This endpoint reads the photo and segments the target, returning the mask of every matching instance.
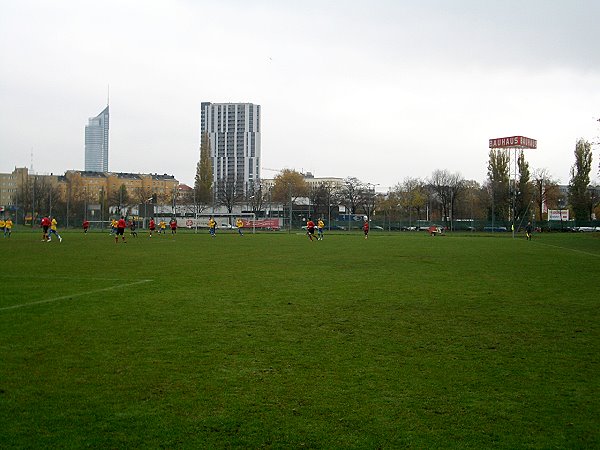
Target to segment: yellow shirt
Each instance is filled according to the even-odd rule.
[[[243,221],[240,219],[239,218],[236,222],[236,226],[239,228],[242,228],[243,226]]]
[[[165,229],[166,227],[166,222],[162,221],[159,224],[160,228]]]
[[[208,224],[210,228],[214,228],[216,226],[216,222],[215,221],[211,219],[212,220],[209,220]]]
[[[56,219],[53,218],[51,224],[51,228],[50,226],[51,230],[52,230],[56,231],[57,227],[57,223]]]
[[[2,219],[0,219],[0,228],[4,228],[5,226],[5,221]]]
[[[318,222],[318,228],[323,229],[324,227],[324,222],[320,220]]]
[[[9,219],[5,221],[5,226],[7,229],[11,229],[13,224],[13,222]]]

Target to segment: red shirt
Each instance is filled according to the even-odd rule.
[[[83,228],[88,228],[89,226],[89,221],[84,221],[83,224]]]
[[[149,224],[149,228],[150,230],[154,230],[155,228],[155,224],[154,220],[151,220]]]
[[[369,226],[368,222],[365,222],[362,228],[363,228],[364,231],[368,231],[369,230]]]
[[[311,220],[307,222],[307,229],[314,229],[315,227],[315,225],[313,221]]]
[[[50,226],[51,224],[51,222],[49,218],[48,217],[44,217],[43,219],[42,217],[41,224],[43,226]]]
[[[126,228],[126,222],[123,218],[119,219],[117,224],[117,228]]]
[[[176,229],[177,227],[177,223],[176,221],[172,221],[170,224],[171,229]]]

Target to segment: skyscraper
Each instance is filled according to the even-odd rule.
[[[211,157],[213,165],[213,178],[216,185],[223,184],[235,185],[238,192],[246,192],[253,183],[260,180],[261,133],[260,106],[250,103],[218,103],[202,102],[201,107],[201,134],[208,133],[211,147]]]
[[[85,171],[108,172],[108,157],[109,135],[109,105],[97,116],[89,119],[89,123],[85,128]]]

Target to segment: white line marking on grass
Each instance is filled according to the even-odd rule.
[[[27,279],[31,278],[40,279],[58,279],[73,280],[73,276],[64,276],[56,275],[58,276],[48,275],[26,274],[11,275],[7,274],[0,274],[0,278],[8,278]],[[77,280],[88,281],[126,281],[122,278],[110,278],[88,277],[83,278],[81,277],[77,277]]]
[[[151,282],[154,280],[146,279],[139,281],[117,285],[85,292],[68,295],[47,299],[42,300],[34,302],[15,305],[7,307],[0,308],[0,311],[10,310],[35,305],[53,302],[66,299],[70,299],[83,296],[112,290],[120,288],[132,286],[149,282]]]
[[[597,254],[584,251],[576,249],[549,244],[541,242],[535,242],[537,243],[535,244],[548,246],[560,249],[569,250],[575,252],[581,253],[587,255],[598,257],[600,257],[600,254]]]

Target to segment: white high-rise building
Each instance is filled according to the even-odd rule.
[[[108,172],[108,157],[109,135],[109,105],[97,116],[89,119],[89,123],[85,128],[85,171],[104,172]]]
[[[237,192],[246,192],[253,183],[260,181],[261,132],[260,105],[249,103],[218,103],[202,102],[201,107],[201,135],[208,132],[211,148],[211,156],[213,167],[213,178],[216,185],[226,183],[230,185],[235,182]]]

